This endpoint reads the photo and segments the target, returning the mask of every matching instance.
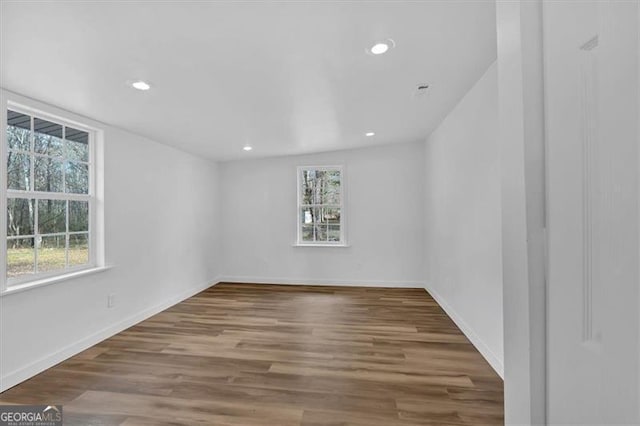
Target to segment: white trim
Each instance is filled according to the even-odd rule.
[[[497,356],[464,319],[447,303],[445,299],[441,296],[427,284],[426,284],[424,288],[452,320],[480,353],[501,378],[504,379],[504,366],[502,357]]]
[[[413,281],[398,281],[376,280],[355,280],[333,279],[319,279],[297,278],[267,277],[243,276],[220,276],[219,282],[223,282],[249,284],[267,284],[300,285],[327,286],[364,287],[410,288],[425,288],[425,283],[419,280]]]
[[[317,243],[293,243],[292,246],[295,247],[336,247],[347,248],[352,246],[350,244],[342,243],[334,243],[336,244],[328,243],[323,243],[325,244]]]
[[[61,274],[58,272],[52,273],[51,275],[41,279],[29,280],[16,284],[7,287],[7,289],[0,293],[0,297],[2,297],[36,288],[85,276],[106,271],[107,270],[112,268],[112,266],[102,266],[100,267],[89,267],[77,270],[64,270],[68,273]]]
[[[141,312],[131,316],[86,337],[32,363],[0,377],[0,393],[77,354],[111,337],[116,334],[149,318],[217,284],[219,280],[208,281],[208,282],[186,290],[160,303]]]
[[[7,223],[7,188],[6,190],[7,182],[7,133],[5,129],[5,124],[1,127],[2,131],[2,135],[0,135],[0,176],[3,176],[0,180],[0,235],[6,236]],[[7,238],[0,238],[0,263],[0,294],[5,291],[7,284],[7,263],[6,259],[7,247]],[[0,123],[7,123],[7,99],[4,92],[0,92],[0,106],[2,107],[0,113]]]
[[[636,87],[637,91],[636,95],[637,107],[637,115],[638,115],[636,135],[638,144],[640,147],[640,55],[638,55],[636,59],[637,73]],[[640,4],[637,9],[637,21],[636,25],[637,33],[637,47],[640,51]],[[640,150],[638,150],[638,168],[640,171]],[[640,404],[638,404],[637,411],[638,418],[640,418]],[[640,385],[640,368],[638,368],[638,382]],[[640,324],[639,322],[638,331],[640,335]],[[638,260],[638,265],[640,268],[640,257]],[[640,193],[640,190],[640,185],[638,185],[638,189]],[[640,299],[640,291],[637,297]],[[637,318],[640,323],[640,318],[639,316]],[[640,214],[638,219],[640,223]],[[638,228],[640,232],[640,225]],[[640,306],[640,300],[639,301],[638,300]],[[640,198],[640,194],[639,195],[639,200]],[[640,238],[640,235],[637,237]]]

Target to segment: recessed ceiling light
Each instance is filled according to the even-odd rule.
[[[244,146],[243,149],[245,151],[251,151],[252,149],[252,147],[250,146]]]
[[[386,39],[377,42],[367,49],[366,50],[367,53],[373,55],[379,55],[383,54],[387,52],[391,49],[395,47],[395,42],[391,39]]]
[[[377,55],[385,53],[389,49],[389,45],[385,43],[378,43],[371,47],[371,53]]]
[[[365,135],[365,136],[370,137],[375,135],[375,132],[367,132]]]
[[[138,90],[145,91],[149,90],[152,87],[147,82],[140,80],[132,83],[131,82],[132,87]]]

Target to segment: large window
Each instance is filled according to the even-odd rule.
[[[51,119],[28,110],[11,107],[7,112],[6,141],[6,187],[4,192],[6,199],[6,225],[3,237],[6,248],[6,288],[25,282],[91,267],[94,263],[94,252],[92,248],[93,178],[93,132],[78,125],[68,125],[61,120]]]
[[[328,167],[298,167],[298,245],[345,245],[343,172],[342,167],[332,166]]]

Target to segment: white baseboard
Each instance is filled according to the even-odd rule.
[[[40,359],[32,363],[0,377],[0,393],[81,352],[132,326],[137,324],[202,291],[221,282],[217,279],[203,284],[190,288],[178,294],[163,302],[105,328],[78,341],[69,345],[54,353]]]
[[[468,323],[434,290],[430,288],[426,284],[425,289],[442,308],[471,342],[501,378],[504,379],[504,367],[502,358],[497,356],[484,342]]]
[[[425,288],[425,283],[421,281],[395,281],[373,280],[347,280],[325,279],[291,278],[265,277],[245,276],[220,276],[219,282],[241,283],[260,284],[274,284],[297,285],[341,286],[366,287],[410,288]]]

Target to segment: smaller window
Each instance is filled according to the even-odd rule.
[[[344,207],[343,203],[344,195],[342,167],[336,166],[308,167],[298,167],[298,197],[297,232],[299,245],[345,245],[344,212]]]

